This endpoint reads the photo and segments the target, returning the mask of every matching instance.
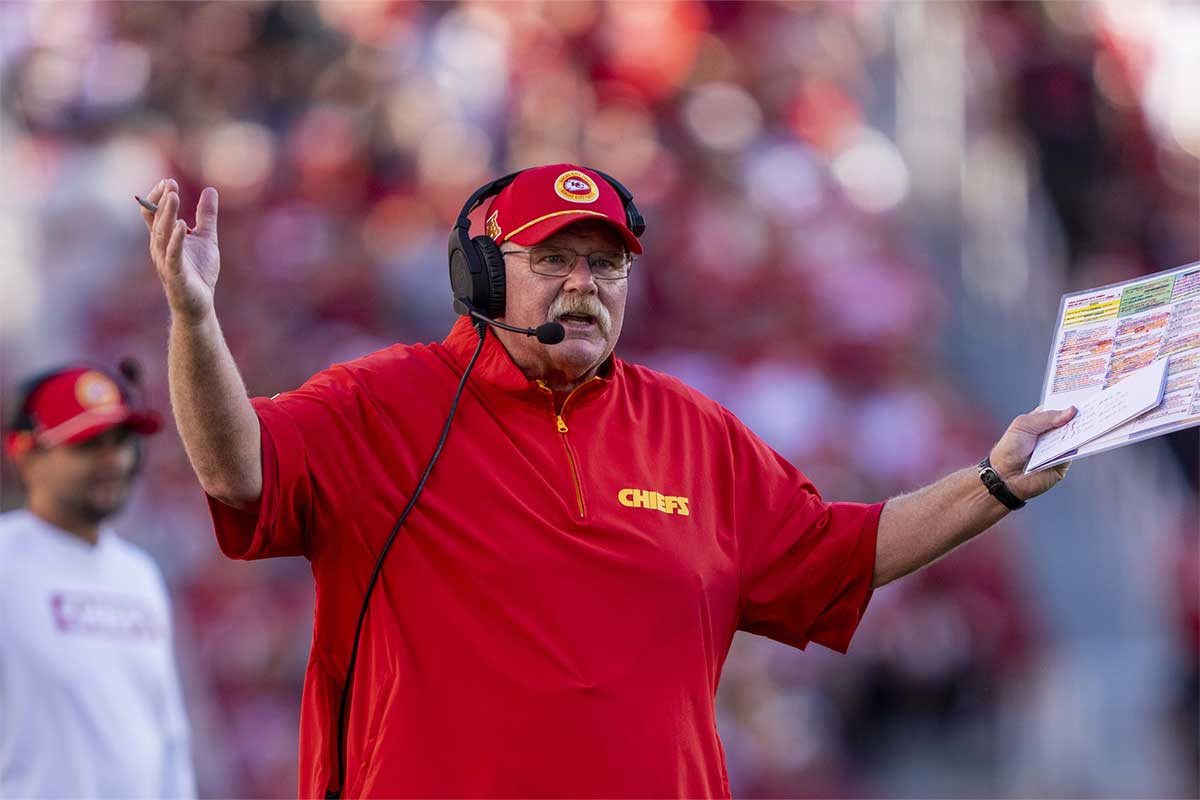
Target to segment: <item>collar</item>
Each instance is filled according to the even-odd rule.
[[[62,553],[74,553],[86,557],[95,557],[109,546],[112,535],[106,525],[100,525],[96,543],[94,544],[71,532],[57,526],[25,508],[20,510],[26,517],[32,530],[41,538]]]
[[[527,379],[493,331],[489,328],[480,354],[473,369],[470,380],[518,397],[544,404],[546,395],[537,382]],[[460,316],[455,322],[442,344],[448,350],[460,369],[465,369],[478,343],[478,335],[469,318]],[[621,372],[622,362],[611,354],[601,367],[596,378],[581,385],[574,391],[578,398],[572,403],[589,401],[601,395],[618,379]]]

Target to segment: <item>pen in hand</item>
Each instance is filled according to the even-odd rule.
[[[157,205],[135,194],[134,197],[137,202],[144,208],[152,213],[156,213],[158,209]],[[191,229],[187,229],[184,231],[188,234],[192,233]]]

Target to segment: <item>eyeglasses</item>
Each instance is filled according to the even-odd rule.
[[[596,251],[589,253],[582,253],[566,248],[542,246],[535,246],[527,251],[512,250],[502,251],[502,255],[521,254],[529,256],[531,270],[536,274],[552,277],[566,277],[573,269],[577,259],[582,256],[586,259],[593,277],[599,280],[618,280],[628,277],[633,259],[629,253],[621,251]]]

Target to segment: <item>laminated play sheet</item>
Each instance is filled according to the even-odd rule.
[[[1200,261],[1184,266],[1108,286],[1062,296],[1039,407],[1050,410],[1074,405],[1082,412],[1065,427],[1075,428],[1074,436],[1065,442],[1071,448],[1048,457],[1051,442],[1064,443],[1065,433],[1051,432],[1039,438],[1041,464],[1030,458],[1031,471],[1200,424]],[[1146,369],[1156,364],[1163,371],[1160,401],[1105,432],[1097,434],[1100,412],[1108,423],[1121,411],[1131,408],[1121,402],[1144,402],[1158,372]],[[1120,391],[1112,391],[1125,380],[1137,376],[1139,383]],[[1080,429],[1090,431],[1090,438],[1081,438]]]

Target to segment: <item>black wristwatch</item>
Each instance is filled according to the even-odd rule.
[[[990,493],[994,497],[1010,510],[1016,510],[1026,506],[1025,501],[1017,497],[1009,488],[1002,478],[990,463],[990,456],[986,456],[978,465],[978,473],[981,480]]]

